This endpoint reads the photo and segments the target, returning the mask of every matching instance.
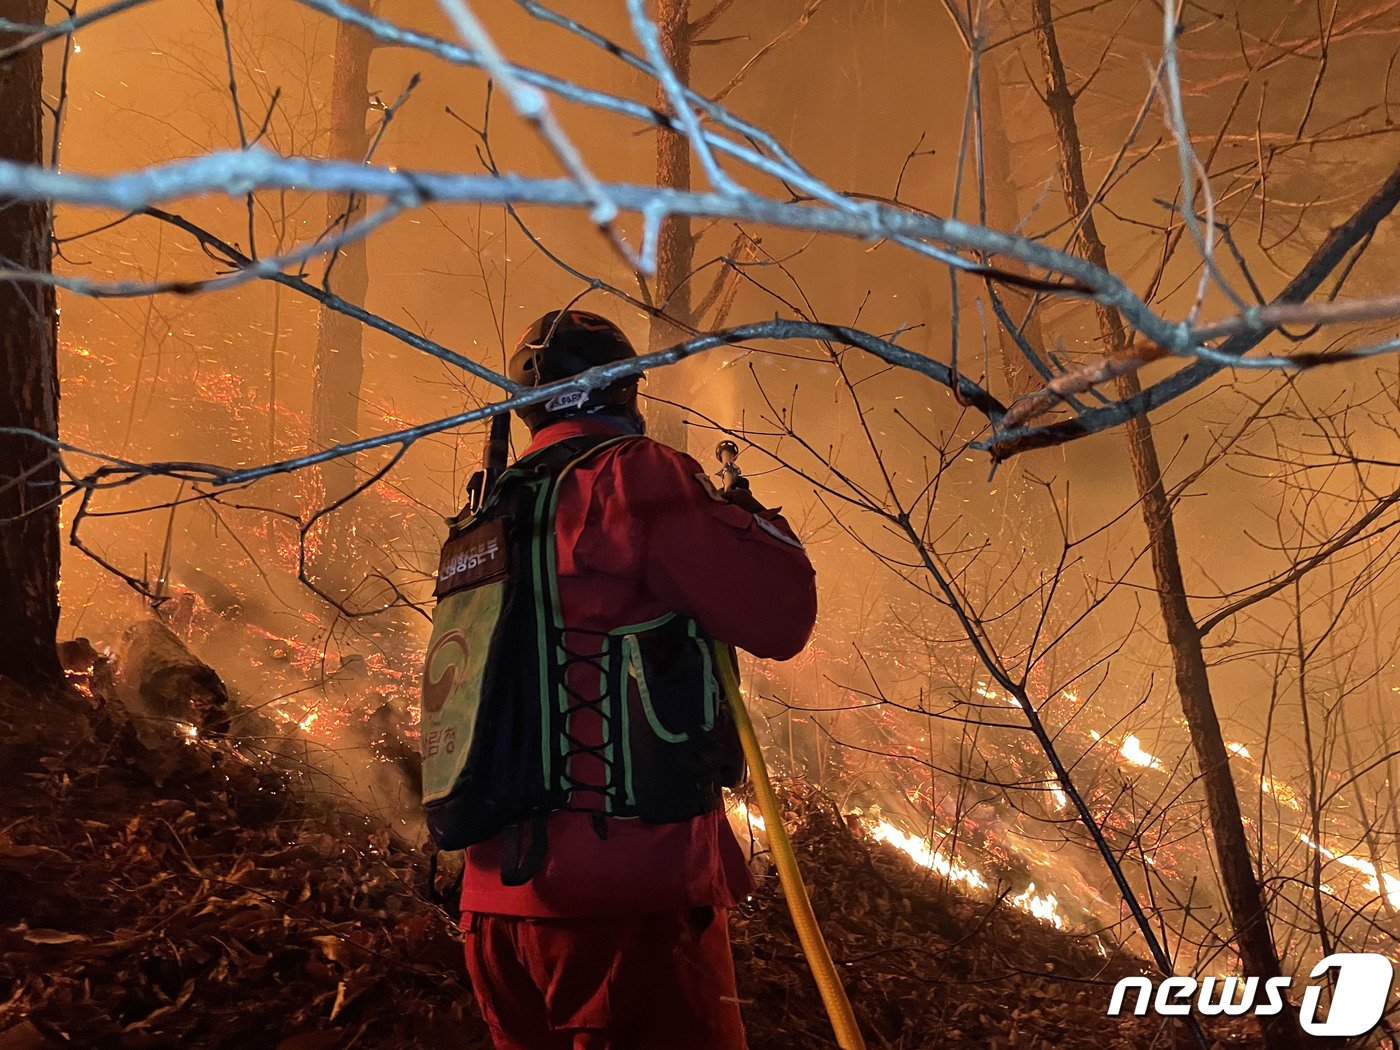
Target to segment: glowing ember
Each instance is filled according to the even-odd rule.
[[[1163,768],[1159,759],[1142,748],[1139,738],[1134,735],[1130,734],[1126,736],[1120,752],[1125,759],[1134,764],[1148,768],[1159,770]]]
[[[321,709],[317,707],[311,709],[299,716],[294,713],[286,711],[275,706],[268,709],[269,713],[284,723],[296,726],[300,731],[309,733],[313,726],[317,723],[321,716]]]

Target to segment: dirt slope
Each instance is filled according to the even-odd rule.
[[[480,1048],[488,1045],[463,977],[457,933],[442,911],[422,897],[427,867],[421,854],[311,792],[295,761],[187,736],[176,726],[133,719],[121,706],[72,689],[35,696],[0,680],[0,1050],[48,1047],[263,1047],[280,1050],[389,1047]],[[873,1047],[1188,1046],[1184,1030],[1151,1020],[1108,1020],[1103,1009],[1112,980],[1136,967],[1131,958],[1105,959],[1088,940],[1069,937],[1012,910],[947,894],[901,853],[867,843],[816,795],[790,791],[792,818],[819,914]],[[834,1046],[772,877],[733,920],[735,951],[753,1050]],[[1243,1045],[1242,1031],[1217,1033],[1226,1044]]]

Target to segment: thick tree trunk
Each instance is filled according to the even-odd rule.
[[[358,436],[358,410],[364,370],[362,325],[343,313],[322,308],[314,363],[311,446],[314,450],[351,441]],[[366,129],[369,106],[368,75],[374,41],[367,33],[342,21],[337,24],[332,88],[329,157],[363,162],[370,139]],[[356,239],[337,250],[329,271],[329,286],[341,297],[354,304],[364,304],[370,282],[365,241]],[[349,530],[328,523],[314,548],[313,577],[333,594],[342,593],[349,574],[342,571]],[[318,506],[333,502],[354,489],[355,471],[352,461],[344,457],[319,467],[313,488]],[[364,216],[365,198],[331,193],[327,199],[327,225],[333,238]],[[355,0],[355,6],[366,9],[364,0]]]
[[[0,621],[6,633],[0,647],[0,673],[30,682],[62,677],[57,654],[59,538],[58,469],[54,449],[32,436],[0,432]],[[54,294],[49,286],[5,280],[0,283],[0,428],[20,428],[57,437],[57,330]],[[42,51],[34,47],[0,66],[0,159],[29,164],[43,164]],[[51,258],[48,205],[0,199],[0,264],[18,269],[48,272]],[[45,22],[47,0],[0,0],[0,18],[25,25]],[[0,31],[0,47],[10,46],[20,37]]]
[[[691,322],[691,293],[688,278],[692,271],[695,245],[689,216],[671,215],[664,220],[660,233],[654,289],[655,302],[673,321],[654,316],[650,329],[650,350],[658,350],[686,338]],[[682,83],[690,83],[691,55],[689,0],[659,0],[656,16],[664,52]],[[689,140],[683,135],[662,128],[657,131],[656,185],[689,191],[691,185],[691,157]],[[650,437],[684,451],[687,447],[683,410],[652,400],[647,412]],[[681,404],[686,400],[684,389],[678,383],[675,368],[651,371],[643,390],[656,398]],[[658,106],[664,111],[670,108],[663,88],[658,86]]]
[[[1187,599],[1170,501],[1167,497],[1150,423],[1144,415],[1127,423],[1130,456],[1148,535],[1160,606],[1174,663],[1175,679],[1204,787],[1208,814],[1236,945],[1245,975],[1265,979],[1282,974],[1262,890],[1251,859],[1228,754],[1217,717],[1201,637]],[[1072,217],[1083,217],[1078,238],[1078,251],[1091,262],[1107,269],[1106,251],[1091,213],[1084,215],[1089,203],[1072,96],[1056,41],[1050,0],[1034,0],[1033,15],[1046,77],[1046,100],[1059,141],[1064,197]],[[1301,1035],[1293,1011],[1259,1019],[1269,1050],[1299,1047]],[[1112,307],[1097,307],[1105,353],[1125,349],[1130,342],[1121,315]],[[1141,390],[1135,372],[1117,379],[1119,397],[1131,397]]]

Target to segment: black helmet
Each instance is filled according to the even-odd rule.
[[[563,380],[597,366],[634,358],[636,353],[626,336],[616,324],[597,314],[580,310],[570,309],[547,313],[535,321],[522,336],[508,366],[508,378],[524,387],[536,387]],[[569,415],[600,412],[613,408],[628,410],[639,420],[635,406],[639,376],[630,376],[603,388],[580,394],[565,394],[515,411],[532,432],[549,422]]]

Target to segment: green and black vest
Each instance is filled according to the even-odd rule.
[[[602,633],[564,626],[560,610],[554,527],[560,481],[573,467],[630,437],[580,437],[556,443],[524,458],[504,472],[480,509],[453,520],[440,560],[432,634],[426,658],[422,713],[423,797],[429,829],[440,849],[458,849],[528,825],[530,844],[502,876],[509,883],[525,882],[537,870],[545,849],[545,816],[570,809],[655,823],[680,822],[722,806],[721,787],[740,784],[745,772],[740,745],[715,665],[716,642],[688,618],[672,615]],[[604,726],[601,741],[583,742],[570,732],[570,718],[590,708]],[[581,783],[572,776],[572,759],[590,753],[604,772],[601,783]],[[597,687],[578,691],[578,681],[596,676]]]

